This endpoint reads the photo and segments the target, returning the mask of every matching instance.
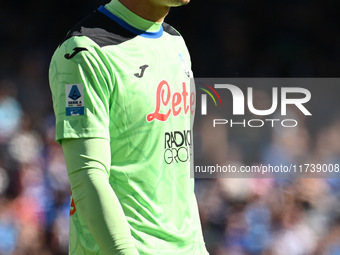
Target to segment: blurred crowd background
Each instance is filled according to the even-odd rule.
[[[70,191],[61,147],[54,141],[55,126],[48,81],[48,68],[51,55],[72,24],[106,1],[73,0],[28,1],[15,1],[3,0],[0,11],[0,255],[66,255],[68,248],[68,228]],[[179,30],[185,38],[192,56],[194,74],[198,77],[338,77],[340,70],[340,29],[339,2],[328,0],[269,0],[265,1],[237,0],[219,0],[205,1],[193,0],[188,6],[172,9],[166,21]],[[340,183],[338,178],[291,178],[287,179],[253,178],[196,179],[196,190],[206,244],[211,255],[340,255]],[[218,128],[214,134],[205,131],[210,123],[198,122],[195,131],[200,162],[251,164],[268,163],[340,163],[340,123],[338,104],[330,104],[317,123],[307,121],[298,127],[289,131],[281,129],[238,129]],[[339,93],[327,92],[329,102],[338,102]],[[318,96],[323,97],[322,88],[312,101],[312,107],[318,108]]]

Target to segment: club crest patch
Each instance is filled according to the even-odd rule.
[[[84,115],[84,89],[83,84],[66,84],[65,88],[66,106],[66,116],[75,116]]]

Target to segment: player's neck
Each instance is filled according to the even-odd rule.
[[[169,11],[170,7],[166,6],[156,5],[152,4],[149,0],[119,0],[124,6],[134,13],[143,18],[154,22],[163,22],[164,18],[165,18]]]

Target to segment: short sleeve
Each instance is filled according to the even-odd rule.
[[[49,77],[50,85],[53,101],[53,106],[56,118],[56,139],[59,143],[61,139],[68,138],[102,138],[109,139],[109,109],[110,97],[114,83],[111,78],[109,65],[105,60],[105,55],[100,47],[88,38],[84,36],[76,36],[70,38],[61,44],[55,52],[52,58],[49,70]]]

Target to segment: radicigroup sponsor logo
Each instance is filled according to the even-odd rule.
[[[164,142],[165,146],[164,151],[164,161],[168,164],[176,163],[185,162],[189,161],[192,156],[192,131],[190,130],[183,130],[179,131],[165,132],[164,137]]]

